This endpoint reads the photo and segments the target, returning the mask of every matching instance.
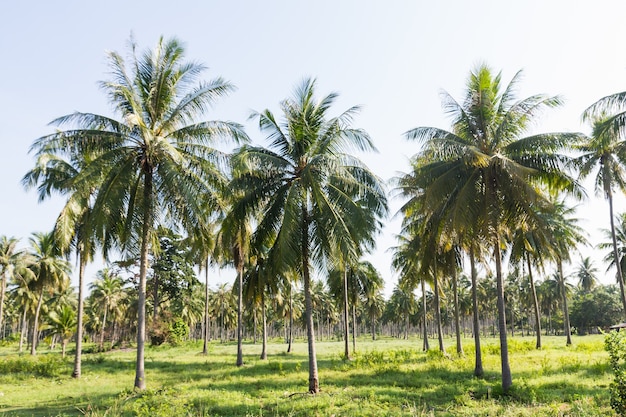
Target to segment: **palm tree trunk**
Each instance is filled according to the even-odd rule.
[[[349,323],[348,316],[349,318],[348,309],[349,308],[348,301],[348,296],[347,273],[347,269],[344,264],[343,284],[344,312],[344,357],[349,360],[350,359],[349,348]]]
[[[43,287],[40,292],[34,318],[34,322],[32,332],[31,355],[36,355],[36,351],[38,335],[38,321],[43,299]]]
[[[456,268],[454,268],[453,275],[453,293],[454,310],[455,322],[456,344],[457,355],[463,355],[463,351],[461,339],[460,318],[459,306],[458,293],[458,279],[457,275]]]
[[[243,366],[243,355],[242,351],[243,331],[242,314],[243,306],[243,266],[241,265],[238,269],[238,308],[237,315],[238,319],[237,326],[237,355],[236,366]]]
[[[435,309],[436,321],[439,349],[441,352],[445,353],[445,349],[443,341],[443,332],[441,318],[440,306],[439,289],[437,273],[435,271],[434,278],[434,287]]]
[[[566,337],[566,345],[569,346],[572,344],[571,333],[571,329],[570,324],[568,307],[567,300],[567,296],[565,288],[565,278],[563,273],[562,262],[561,258],[558,258],[558,268],[560,277],[561,285],[561,293],[563,305],[564,321],[564,329]]]
[[[25,304],[23,307],[24,308],[22,318],[20,332],[20,337],[18,351],[21,354],[23,350],[23,346],[24,334],[27,333],[27,319],[26,321],[27,309]]]
[[[624,281],[622,272],[620,259],[618,251],[617,241],[615,231],[613,208],[613,203],[612,194],[610,188],[608,190],[608,196],[610,215],[611,234],[613,246],[614,261],[617,272],[616,276],[620,287],[621,298],[624,311],[624,315],[626,318],[626,294],[624,286]]]
[[[267,360],[267,319],[265,301],[265,294],[262,288],[261,297],[262,319],[262,352],[260,358],[262,360]]]
[[[526,258],[528,270],[529,278],[533,300],[534,311],[535,315],[536,337],[536,349],[541,349],[542,345],[541,340],[541,325],[539,305],[535,285],[534,280],[532,275],[532,271],[530,259],[530,254],[526,252]]]
[[[287,353],[290,353],[292,351],[293,333],[293,296],[292,291],[293,289],[291,281],[289,284],[289,318],[288,341],[288,346]]]
[[[309,385],[308,389],[309,393],[315,394],[319,393],[319,379],[317,366],[313,314],[309,265],[309,224],[307,208],[304,204],[302,207],[302,239],[301,243],[302,255],[302,268],[304,288],[305,306],[305,315],[307,331],[308,353],[309,377]]]
[[[208,256],[205,262],[205,290],[204,321],[203,349],[202,354],[206,356],[208,353],[209,325],[210,327],[209,318],[209,290],[208,279],[209,275],[208,270],[209,265]]]
[[[0,339],[4,339],[4,333],[3,329],[4,319],[3,321],[4,315],[4,309],[5,297],[6,289],[7,275],[6,271],[3,271],[2,278],[0,285]]]
[[[427,322],[427,304],[426,299],[425,280],[421,278],[422,301],[423,313],[423,351],[428,351],[429,349],[428,333]]]
[[[74,366],[72,374],[73,378],[81,378],[82,352],[83,325],[84,303],[84,276],[86,264],[86,260],[82,251],[79,251],[78,255],[80,259],[79,262],[79,271],[78,298],[77,317],[76,346],[74,361]]]
[[[257,321],[257,311],[256,306],[253,306],[253,344],[256,345],[257,341],[258,324]]]
[[[474,375],[480,378],[483,374],[482,358],[480,342],[480,333],[479,316],[478,303],[477,280],[477,274],[474,255],[474,247],[473,244],[470,248],[470,264],[471,270],[472,292],[473,323],[473,327],[475,350],[475,362]]]
[[[356,352],[356,308],[354,304],[352,306],[352,337],[353,353]]]
[[[100,337],[100,343],[99,341],[100,347],[100,351],[104,351],[104,339],[106,324],[108,309],[108,300],[105,299],[105,303],[104,310],[102,326]]]
[[[141,391],[146,388],[145,369],[145,361],[144,356],[146,332],[146,284],[148,263],[149,241],[150,232],[152,227],[152,194],[153,180],[151,170],[145,170],[143,220],[140,255],[140,268],[138,294],[138,313],[137,336],[136,373],[135,377],[134,387]]]
[[[509,363],[508,350],[506,323],[506,316],[504,296],[504,282],[502,272],[500,244],[500,239],[499,234],[496,230],[494,233],[494,254],[496,266],[497,301],[498,318],[501,358],[502,384],[503,391],[507,392],[512,385],[512,376]]]

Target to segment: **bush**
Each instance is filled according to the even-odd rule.
[[[626,415],[626,371],[625,367],[626,363],[626,332],[621,332],[611,331],[605,338],[605,348],[609,354],[610,363],[614,378],[609,387],[611,398],[611,407],[615,410],[618,415]]]

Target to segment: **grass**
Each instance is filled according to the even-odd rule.
[[[269,345],[269,360],[259,361],[261,345],[244,345],[245,365],[239,369],[235,365],[236,345],[213,343],[207,356],[200,355],[201,345],[192,343],[176,347],[147,348],[146,354],[147,391],[133,392],[135,351],[129,350],[84,355],[83,376],[80,380],[71,379],[72,357],[62,360],[58,352],[42,352],[35,358],[16,355],[14,346],[0,347],[0,414],[10,417],[53,416],[152,416],[247,416],[251,417],[300,416],[611,416],[608,388],[612,378],[602,336],[575,337],[573,346],[567,348],[563,337],[543,337],[544,349],[534,350],[534,338],[510,338],[509,350],[514,386],[506,396],[500,390],[500,363],[497,339],[483,339],[484,378],[472,378],[474,362],[473,342],[470,338],[464,341],[465,355],[460,357],[455,354],[443,355],[436,351],[421,352],[421,340],[384,339],[375,341],[358,340],[357,353],[350,362],[342,359],[343,342],[317,342],[321,394],[314,396],[306,394],[308,375],[307,346],[305,341],[294,344],[294,352],[287,355],[285,345],[277,342]],[[449,352],[453,352],[453,341],[449,339]]]

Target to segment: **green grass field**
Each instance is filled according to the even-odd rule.
[[[59,352],[47,352],[43,346],[36,358],[16,354],[15,346],[0,347],[0,415],[7,416],[286,416],[613,416],[608,388],[612,378],[602,336],[575,337],[573,346],[566,348],[563,337],[545,337],[543,350],[534,350],[534,337],[511,337],[509,347],[514,386],[509,395],[502,395],[500,388],[500,366],[498,342],[495,338],[482,339],[485,378],[472,378],[474,356],[472,339],[464,340],[465,355],[457,358],[452,345],[447,358],[435,351],[421,352],[421,340],[382,339],[374,342],[363,339],[358,341],[357,353],[351,361],[342,360],[343,342],[317,342],[321,393],[315,397],[305,393],[308,385],[306,340],[297,342],[293,353],[286,354],[286,344],[270,343],[268,361],[259,360],[261,345],[244,345],[245,365],[239,369],[235,365],[236,345],[213,343],[207,356],[200,355],[201,344],[146,349],[146,370],[148,391],[137,393],[132,390],[134,378],[134,350],[128,350],[84,355],[83,376],[80,380],[70,378],[73,357],[62,360]]]

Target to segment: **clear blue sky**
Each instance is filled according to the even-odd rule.
[[[312,1],[127,1],[111,0],[106,2],[25,0],[1,2],[0,49],[3,57],[0,69],[0,234],[22,238],[23,246],[32,232],[50,230],[62,203],[58,198],[38,204],[35,190],[25,192],[19,181],[35,162],[28,150],[34,139],[53,131],[47,124],[56,117],[76,111],[113,115],[104,95],[97,87],[97,81],[107,79],[106,49],[126,53],[131,31],[142,49],[154,46],[159,36],[180,38],[186,45],[188,59],[202,62],[210,68],[205,77],[223,76],[239,87],[235,93],[218,103],[209,118],[234,120],[246,124],[249,135],[259,144],[266,144],[255,125],[246,123],[250,110],[277,109],[280,100],[290,95],[294,86],[306,76],[317,77],[319,95],[335,91],[341,95],[335,108],[337,112],[358,104],[364,107],[354,124],[369,131],[380,153],[361,157],[384,180],[408,169],[407,158],[418,151],[417,144],[404,141],[402,133],[416,126],[450,127],[440,107],[439,92],[442,88],[460,99],[468,72],[479,62],[486,62],[507,81],[521,68],[525,75],[519,91],[521,98],[535,93],[560,94],[567,100],[563,108],[544,115],[536,129],[543,131],[589,131],[579,120],[583,110],[602,96],[626,90],[626,55],[624,51],[626,4],[621,1],[534,0],[519,2],[475,0],[413,1],[322,0]],[[388,293],[397,279],[390,270],[388,247],[396,244],[392,236],[399,232],[399,220],[388,222],[372,260],[386,279]],[[594,244],[600,239],[596,229],[608,227],[607,206],[603,201],[588,201],[578,213]],[[584,253],[595,257],[597,266],[604,272],[599,255],[587,248]],[[625,210],[623,199],[616,204],[617,213]],[[222,281],[234,278],[223,274],[215,279]],[[602,282],[614,282],[612,272]],[[400,202],[392,202],[392,210],[396,210]]]

